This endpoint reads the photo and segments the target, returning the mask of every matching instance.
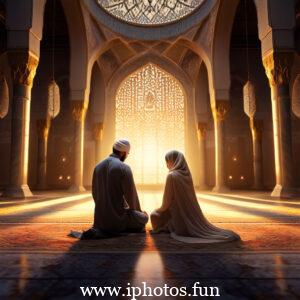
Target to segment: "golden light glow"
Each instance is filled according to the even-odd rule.
[[[243,176],[241,176],[240,179],[243,180],[246,178]]]
[[[231,179],[232,181],[233,177],[231,175],[228,177],[230,181]]]
[[[175,149],[184,152],[184,128],[185,124],[184,115],[184,92],[179,82],[172,76],[153,64],[147,64],[147,65],[133,73],[123,81],[118,90],[116,98],[116,138],[127,138],[132,145],[130,154],[126,162],[132,167],[135,179],[138,184],[159,184],[164,182],[167,171],[164,159],[165,154],[168,150]]]
[[[58,179],[61,180],[63,180],[63,176],[61,174]]]
[[[249,196],[249,193],[244,195],[240,193],[219,195],[201,193],[197,193],[199,203],[206,217],[213,222],[249,222],[249,223],[261,221],[270,223],[274,223],[274,219],[279,220],[298,220],[300,213],[300,204],[284,200],[264,199],[266,196]],[[86,223],[90,225],[93,219],[94,206],[94,202],[91,197],[90,193],[84,193],[79,195],[67,196],[57,194],[57,192],[53,192],[48,199],[30,199],[24,200],[20,206],[20,200],[14,201],[15,200],[4,201],[0,203],[0,213],[3,218],[13,218],[19,224],[21,215],[29,222],[43,223],[50,222],[57,222]],[[138,191],[141,207],[149,214],[162,204],[163,190],[151,191],[143,190]],[[150,221],[147,225],[148,229],[151,229]],[[45,231],[45,235],[49,234]]]
[[[232,156],[234,157],[232,158],[235,163],[237,161],[237,157],[236,156]]]

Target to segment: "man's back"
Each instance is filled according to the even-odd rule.
[[[127,211],[125,208],[126,201],[128,202],[130,208],[140,210],[138,198],[135,187],[131,170],[129,166],[120,161],[120,160],[116,155],[112,154],[106,159],[99,163],[95,168],[93,178],[93,183],[92,187],[95,204],[95,208],[94,227],[100,229],[107,231],[122,231],[127,227],[128,217]]]

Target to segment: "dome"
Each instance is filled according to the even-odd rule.
[[[95,0],[101,8],[111,15],[125,22],[136,25],[149,26],[168,24],[175,22],[189,15],[202,5],[205,0],[112,0]]]

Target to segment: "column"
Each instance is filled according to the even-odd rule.
[[[254,183],[253,188],[257,190],[262,190],[263,188],[263,176],[262,155],[262,134],[263,124],[262,120],[257,120],[253,117],[251,117],[250,120],[250,125],[252,137],[253,151],[253,167]]]
[[[224,124],[225,116],[229,109],[229,100],[216,100],[214,105],[212,109],[213,113],[214,122],[215,144],[215,186],[212,191],[220,193],[225,192],[229,190],[225,183],[225,166],[224,151],[225,147],[224,142]]]
[[[198,122],[198,132],[199,152],[199,167],[200,171],[199,176],[199,189],[202,190],[207,190],[208,188],[206,182],[206,136],[207,124],[202,122]]]
[[[38,155],[37,186],[38,189],[43,190],[47,188],[47,156],[48,142],[48,138],[50,127],[51,121],[47,118],[48,119],[39,120],[37,121],[38,143]]]
[[[74,160],[73,183],[69,191],[77,193],[78,192],[83,192],[86,190],[83,186],[83,171],[84,149],[84,128],[86,112],[87,109],[85,101],[80,101],[71,101],[72,107],[72,113],[75,124],[74,141]]]
[[[11,69],[12,77],[14,85],[13,89],[12,112],[11,145],[10,172],[10,178],[9,183],[2,196],[9,198],[23,198],[33,196],[27,184],[28,170],[29,140],[30,118],[30,114],[31,92],[33,81],[38,63],[38,58],[29,52],[9,52],[8,57]]]
[[[272,52],[263,58],[263,63],[269,80],[271,92],[273,127],[274,148],[275,158],[276,185],[271,195],[274,197],[289,198],[296,195],[293,172],[292,143],[291,120],[291,113],[290,108],[291,104],[289,90],[290,74],[290,70],[293,60],[294,54],[290,52]]]
[[[95,148],[95,165],[99,163],[101,159],[101,147],[102,139],[103,127],[103,123],[101,122],[94,124],[94,130]]]

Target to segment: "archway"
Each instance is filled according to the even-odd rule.
[[[129,139],[132,145],[132,149],[131,154],[128,159],[128,164],[132,166],[136,183],[140,185],[158,185],[163,183],[165,179],[166,171],[164,160],[164,154],[171,149],[176,149],[185,153],[185,92],[182,86],[176,78],[152,63],[148,64],[135,71],[122,81],[117,91],[116,98],[116,138],[125,137]]]
[[[230,46],[230,73],[231,81],[230,96],[231,108],[226,119],[226,155],[228,158],[226,162],[226,182],[229,187],[233,189],[261,189],[265,187],[270,188],[274,185],[273,145],[272,134],[272,118],[269,86],[264,67],[263,66],[261,56],[261,43],[259,39],[259,34],[257,9],[254,0],[249,0],[245,1],[238,1],[231,33]],[[251,125],[250,119],[245,113],[243,99],[243,88],[248,79],[255,88],[257,98],[253,124]],[[260,171],[255,173],[254,167],[254,163],[258,164]],[[255,142],[258,149],[256,153],[253,152],[253,146]],[[255,140],[252,138],[255,130],[256,136]],[[241,60],[246,63],[240,64]]]

